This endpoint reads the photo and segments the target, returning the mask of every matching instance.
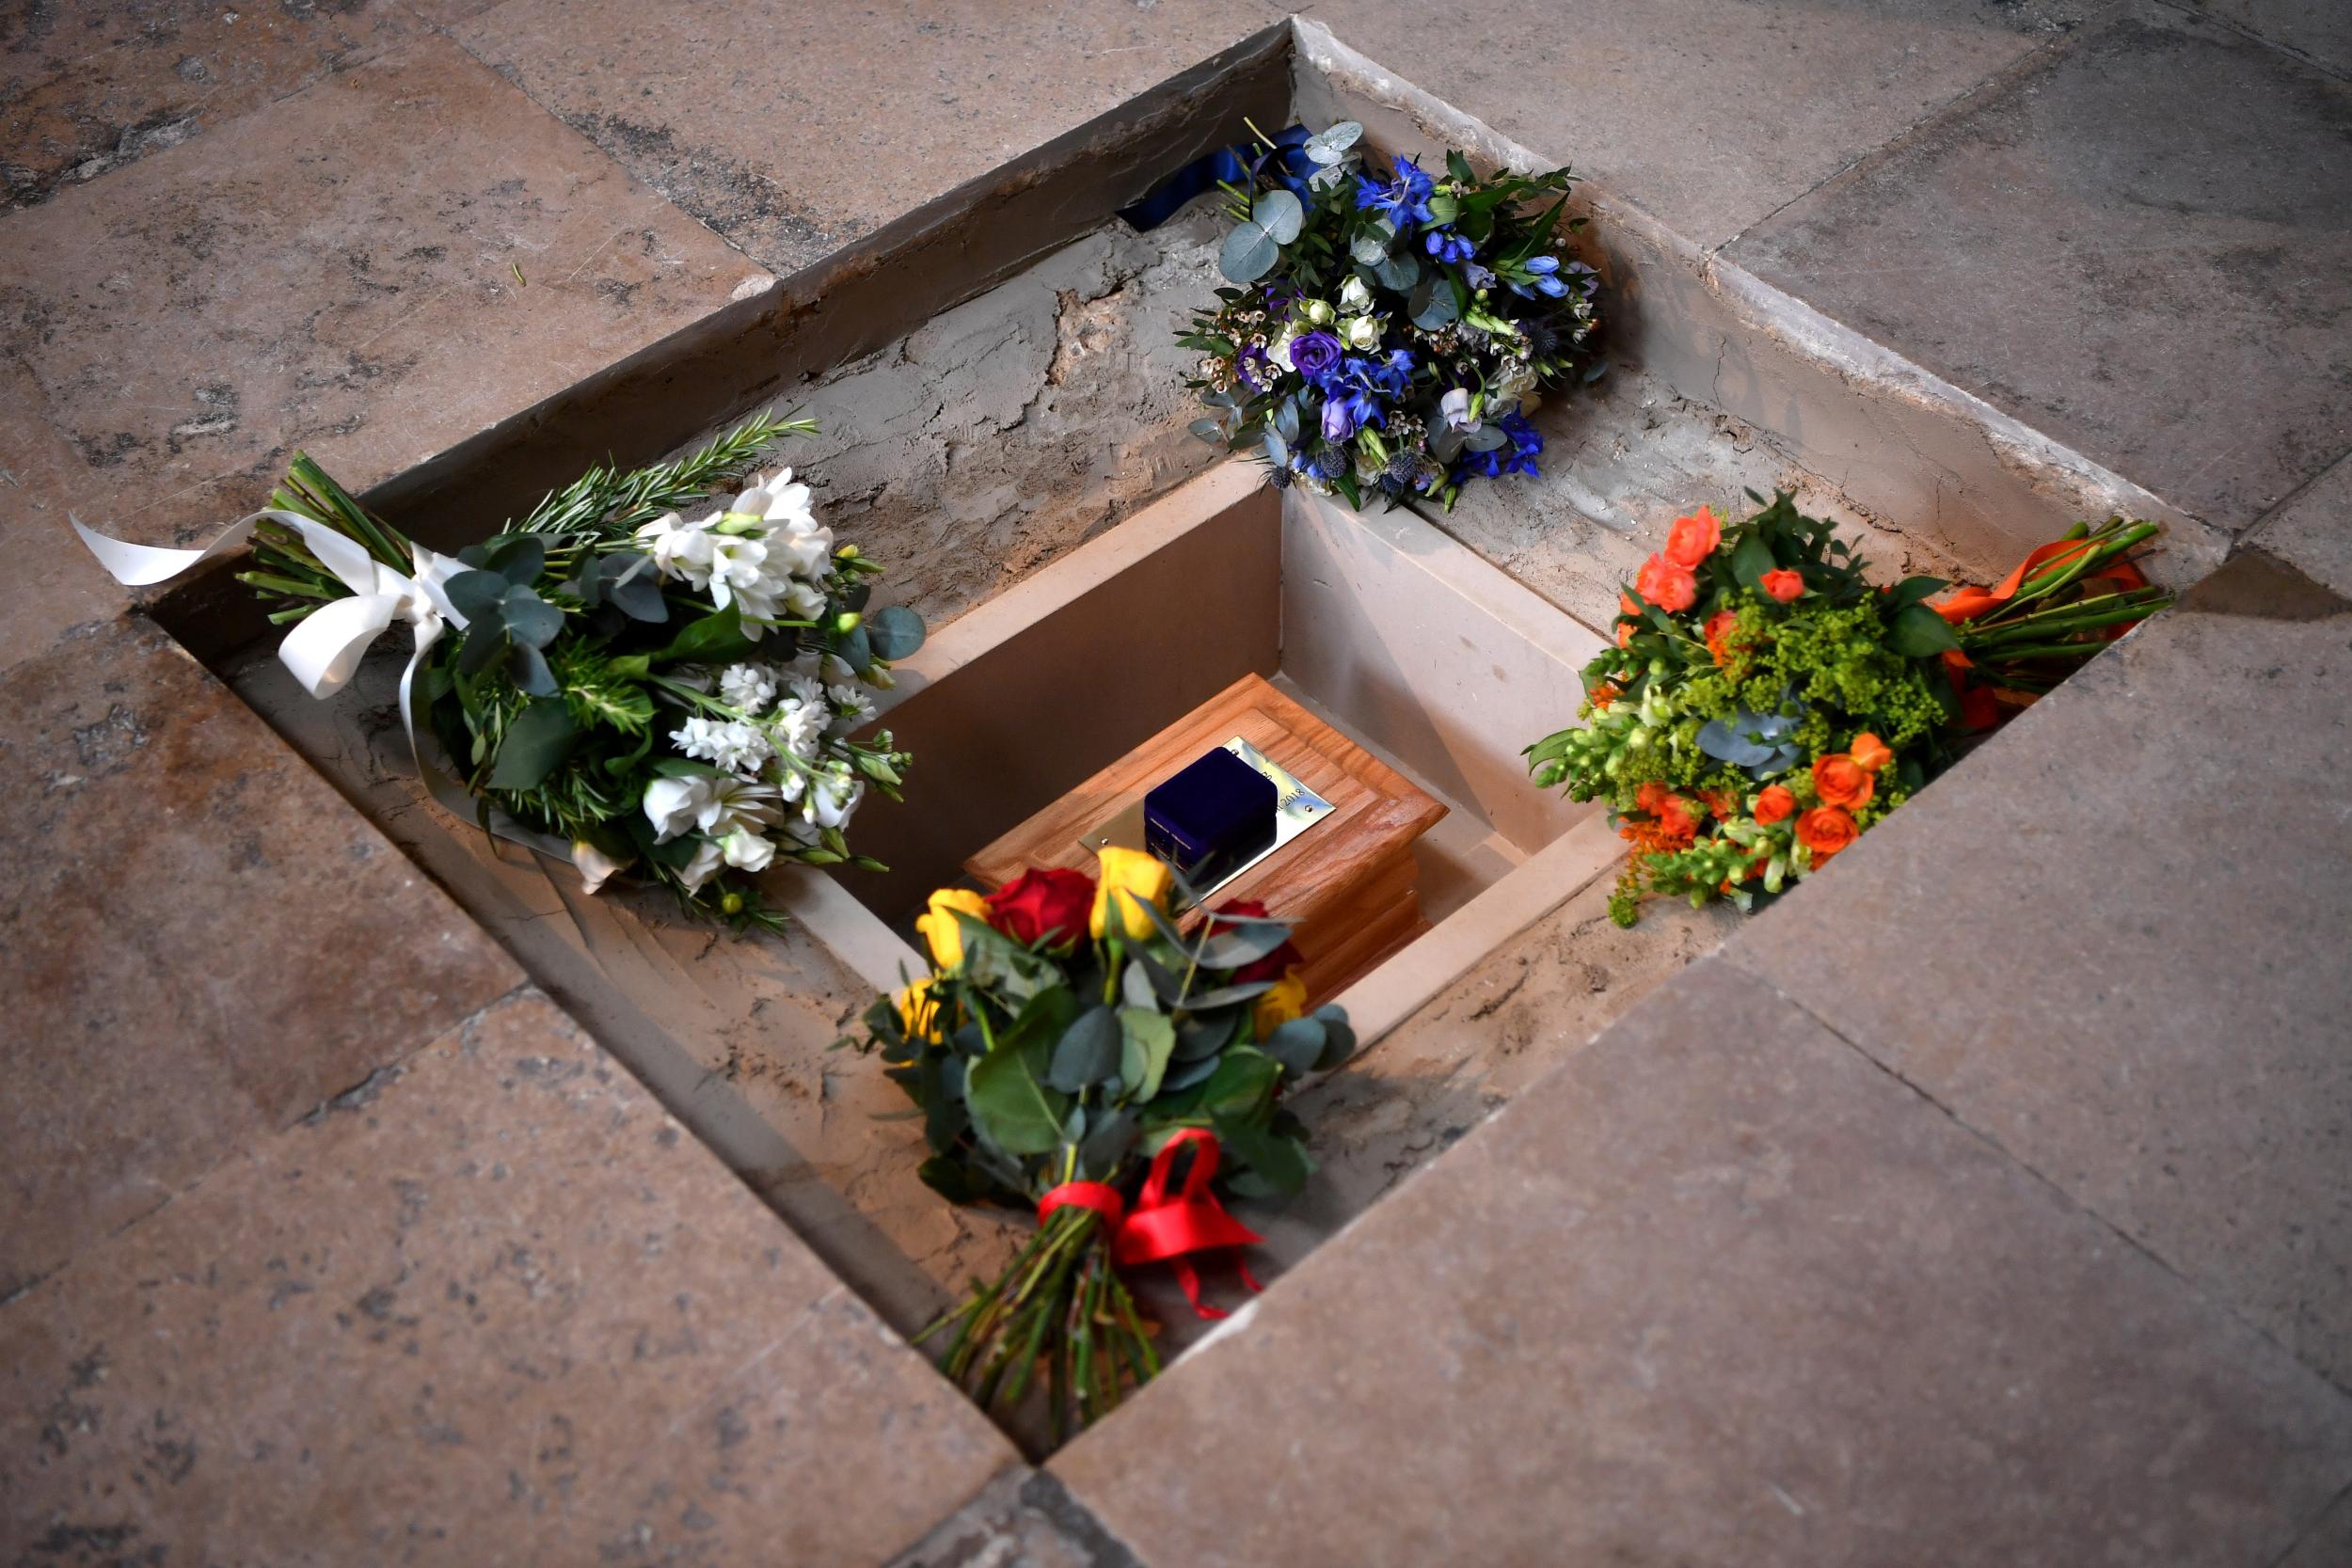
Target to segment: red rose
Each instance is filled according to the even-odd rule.
[[[1655,554],[1646,560],[1637,575],[1635,590],[1645,601],[1672,614],[1690,609],[1696,599],[1696,583],[1693,572],[1661,554]]]
[[[1785,604],[1791,602],[1804,593],[1804,581],[1800,573],[1793,569],[1780,568],[1760,574],[1759,585],[1763,592],[1776,601]]]
[[[1303,957],[1287,938],[1268,955],[1233,972],[1230,983],[1238,985],[1280,979],[1289,969],[1304,964]],[[1263,902],[1256,900],[1229,900],[1211,914],[1212,930],[1229,929],[1233,922],[1219,917],[1231,916],[1245,919],[1264,919],[1268,913]]]
[[[1031,869],[986,897],[988,924],[1023,944],[1034,944],[1046,938],[1053,947],[1065,946],[1087,935],[1096,889],[1093,879],[1083,873],[1066,868]]]

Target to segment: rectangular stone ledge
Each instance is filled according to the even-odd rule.
[[[227,690],[148,622],[99,623],[0,673],[0,708],[13,717],[0,752],[0,795],[12,802],[10,831],[0,842],[0,940],[13,982],[0,1040],[0,1299],[160,1205],[230,1156],[398,1059],[522,982],[522,974],[453,904]]]
[[[492,1007],[310,1122],[263,1143],[155,1218],[91,1253],[0,1313],[0,1558],[111,1554],[114,1560],[399,1562],[469,1568],[555,1562],[874,1564],[898,1554],[1015,1461],[1004,1439],[546,998],[526,990]]]
[[[1756,981],[1713,958],[1701,961],[1372,1211],[1152,1386],[1057,1456],[1051,1469],[1106,1528],[1146,1560],[1174,1565],[1736,1562],[1747,1567],[1896,1561],[2066,1568],[2110,1560],[2268,1568],[2352,1476],[2352,1402]]]

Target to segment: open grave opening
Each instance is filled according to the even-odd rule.
[[[1302,1202],[1236,1211],[1267,1237],[1261,1272],[1277,1273],[1715,939],[1727,916],[1660,919],[1620,933],[1583,911],[1623,848],[1594,813],[1528,785],[1518,749],[1573,716],[1580,666],[1663,519],[1700,501],[1736,507],[1743,490],[1794,489],[1804,510],[1837,520],[1883,570],[1990,578],[2074,517],[2124,510],[2174,523],[2171,576],[2185,579],[2212,556],[2204,532],[2124,483],[1701,254],[1631,208],[1591,194],[1584,252],[1607,277],[1608,378],[1541,411],[1545,477],[1477,487],[1447,515],[1367,512],[1260,487],[1256,467],[1197,442],[1175,332],[1213,286],[1220,223],[1210,198],[1147,233],[1113,220],[1116,208],[1266,103],[1264,47],[1170,88],[1166,102],[1025,176],[1023,217],[975,217],[1008,183],[970,192],[961,235],[1051,212],[1057,246],[978,293],[919,234],[840,284],[851,295],[897,274],[941,307],[880,346],[796,303],[777,328],[679,346],[677,362],[733,389],[704,411],[713,431],[752,406],[797,404],[826,429],[780,454],[817,484],[824,521],[891,568],[882,597],[921,609],[935,627],[882,717],[917,758],[904,806],[862,814],[857,845],[893,863],[889,877],[789,874],[792,929],[742,939],[684,922],[658,894],[581,895],[574,875],[441,814],[414,777],[393,698],[400,659],[387,648],[334,703],[311,703],[276,662],[266,637],[223,646],[216,592],[183,594],[162,616],[309,759],[358,802],[895,1325],[911,1333],[1006,1257],[1026,1216],[948,1207],[916,1180],[922,1137],[875,1063],[830,1048],[878,990],[920,968],[904,936],[914,907],[993,836],[1245,673],[1260,674],[1446,804],[1448,818],[1417,850],[1429,930],[1343,994],[1367,1049],[1301,1098],[1324,1167]],[[1300,24],[1279,41],[1291,119],[1360,120],[1381,150],[1528,162],[1532,156]],[[1559,1000],[1539,1026],[1504,1032],[1470,1000],[1501,973]],[[687,443],[668,409],[630,446],[623,408],[599,420],[624,464]],[[1165,1279],[1141,1278],[1172,1353],[1201,1330]],[[837,364],[803,344],[799,382],[778,372],[790,324],[861,353]],[[434,476],[388,484],[391,500],[463,490],[464,464],[441,459]],[[446,547],[496,528],[487,515],[418,533]],[[678,383],[639,365],[630,398]],[[1035,256],[1034,228],[995,253]]]

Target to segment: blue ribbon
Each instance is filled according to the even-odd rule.
[[[1257,169],[1255,148],[1248,144],[1240,144],[1216,150],[1193,162],[1159,182],[1143,198],[1119,211],[1118,216],[1140,232],[1158,228],[1198,196],[1225,182],[1248,183]],[[1278,177],[1304,200],[1308,195],[1306,182],[1316,166],[1302,150],[1311,134],[1303,125],[1293,125],[1275,135]]]

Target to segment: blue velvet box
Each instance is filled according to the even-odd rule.
[[[1270,846],[1275,837],[1278,794],[1274,782],[1229,751],[1218,749],[1206,753],[1147,793],[1144,804],[1145,846],[1152,853],[1174,865],[1198,886],[1209,886]]]

